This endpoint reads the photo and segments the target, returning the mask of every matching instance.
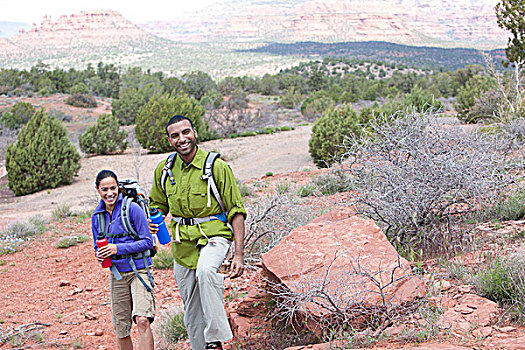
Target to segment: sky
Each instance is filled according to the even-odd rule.
[[[123,15],[126,19],[136,23],[146,22],[152,20],[167,20],[175,18],[182,12],[189,12],[202,9],[214,2],[218,2],[215,0],[150,0],[144,1],[122,0],[45,0],[47,1],[37,0],[28,1],[20,0],[0,0],[0,21],[11,22],[24,22],[30,24],[35,23],[40,25],[45,15],[50,15],[53,21],[56,21],[60,15],[70,15],[81,11],[102,10],[113,10],[118,12]]]

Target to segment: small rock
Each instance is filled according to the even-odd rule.
[[[465,294],[470,293],[474,291],[474,287],[471,285],[462,285],[458,287],[458,291],[461,293]]]
[[[59,335],[67,335],[68,333],[68,332],[64,330],[65,331],[61,331],[60,330]]]
[[[89,320],[95,320],[97,318],[96,315],[95,315],[92,313],[86,312],[85,314],[85,318]]]
[[[474,310],[471,308],[465,305],[458,305],[454,307],[454,311],[455,311],[464,315],[467,315],[473,313]]]
[[[60,288],[61,287],[68,286],[70,285],[70,282],[66,280],[61,280],[59,283]]]
[[[488,337],[492,334],[493,330],[493,328],[489,326],[485,327],[484,327],[476,329],[472,332],[475,337],[487,338]]]
[[[452,286],[450,282],[446,280],[442,280],[440,281],[439,281],[441,289],[441,291],[445,291],[449,290]]]
[[[102,336],[104,333],[102,329],[96,329],[94,335],[97,336]]]
[[[71,295],[75,295],[83,292],[83,289],[79,288],[75,288],[72,292]]]
[[[505,327],[501,327],[500,326],[499,331],[503,333],[508,333],[516,330],[516,328],[511,326],[507,326]]]

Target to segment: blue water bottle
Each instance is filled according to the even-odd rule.
[[[164,245],[170,242],[171,241],[171,237],[168,231],[163,218],[162,214],[157,208],[151,207],[150,210],[150,218],[152,222],[153,223],[158,225],[157,237],[160,243]]]

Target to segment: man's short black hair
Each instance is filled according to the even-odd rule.
[[[179,122],[185,120],[189,121],[190,124],[192,129],[194,129],[194,126],[191,120],[187,117],[180,115],[176,115],[172,116],[166,125],[166,132],[168,137],[169,137],[168,128],[171,125]]]

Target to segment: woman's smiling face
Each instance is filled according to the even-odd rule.
[[[96,189],[105,204],[107,210],[112,210],[115,205],[116,201],[118,197],[119,188],[116,180],[112,177],[106,177],[100,181],[99,185]]]

